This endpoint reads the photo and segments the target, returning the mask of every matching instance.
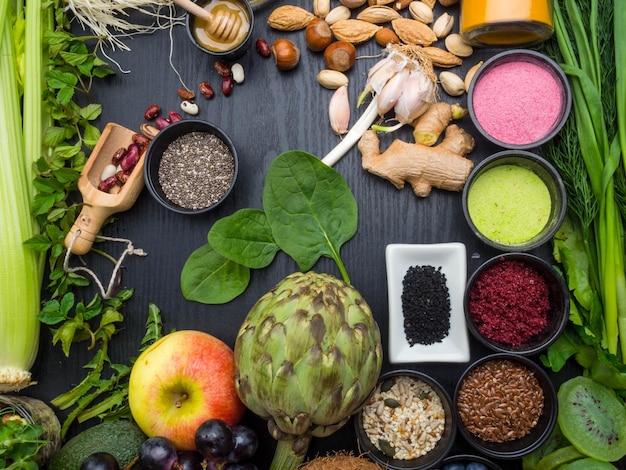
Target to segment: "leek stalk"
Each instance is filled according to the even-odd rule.
[[[40,309],[40,291],[43,278],[43,262],[42,255],[25,246],[24,242],[37,233],[37,225],[31,214],[31,206],[34,193],[33,180],[33,164],[41,156],[44,118],[41,106],[43,87],[43,56],[42,28],[44,16],[49,19],[50,10],[43,15],[42,1],[30,0],[26,6],[23,2],[0,1],[0,110],[3,117],[0,121],[0,199],[1,208],[0,237],[0,392],[18,390],[32,383],[30,370],[37,356],[40,326],[37,316]],[[23,76],[18,52],[16,46],[24,44],[24,61]],[[21,21],[25,21],[23,29],[14,26]]]

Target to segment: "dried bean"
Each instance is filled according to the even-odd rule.
[[[184,87],[179,87],[177,92],[179,97],[183,100],[190,100],[194,98],[196,94],[192,91]]]
[[[112,176],[114,176],[117,170],[116,169],[116,165],[112,164],[108,164],[110,165],[105,166],[102,172],[100,177],[100,181],[103,181],[107,179]]]
[[[132,141],[138,145],[142,149],[140,150],[145,150],[148,146],[150,142],[150,138],[143,134],[135,133],[132,137]]]
[[[214,67],[218,74],[223,77],[227,77],[231,75],[231,69],[229,65],[224,62],[220,61],[216,61],[214,64]]]
[[[126,173],[128,172],[121,170],[123,171],[118,171],[115,175],[116,178],[119,183],[123,185],[123,183],[124,185],[130,176],[130,173]]]
[[[258,38],[256,41],[256,48],[260,55],[264,57],[269,57],[271,54],[271,48],[269,44],[266,40],[262,38]]]
[[[124,147],[122,147],[117,150],[113,155],[111,159],[112,164],[117,165],[126,154],[128,150]]]
[[[156,127],[161,130],[170,125],[170,121],[168,119],[161,117],[157,117],[155,120]]]
[[[160,113],[161,109],[160,108],[157,104],[150,104],[144,113],[144,118],[148,120],[152,120],[156,118]]]
[[[181,110],[186,113],[192,115],[194,115],[198,114],[199,110],[197,104],[191,101],[182,101],[180,107],[181,105]]]
[[[199,88],[201,94],[204,98],[209,99],[213,97],[214,95],[214,91],[210,84],[205,81],[200,83]]]
[[[171,123],[180,121],[183,119],[181,115],[178,113],[174,111],[169,111],[168,115],[168,119]]]
[[[222,80],[221,88],[222,92],[225,96],[229,96],[231,94],[234,87],[234,81],[232,77],[233,76],[224,76]]]
[[[98,190],[106,192],[109,192],[113,186],[117,183],[117,179],[115,175],[113,175],[100,182],[98,186]]]

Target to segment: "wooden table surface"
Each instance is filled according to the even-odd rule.
[[[221,95],[213,59],[193,47],[182,25],[174,27],[172,61],[186,85],[195,90],[206,79],[217,91],[210,102],[199,97],[199,117],[217,124],[234,140],[239,156],[239,177],[231,195],[218,209],[201,216],[182,216],[164,209],[144,190],[131,210],[118,214],[115,222],[104,228],[104,235],[129,239],[148,256],[129,258],[124,262],[122,285],[136,290],[125,310],[125,329],[112,342],[110,354],[114,362],[125,362],[135,355],[144,334],[149,302],[154,302],[161,310],[165,329],[198,329],[211,333],[233,347],[240,324],[255,301],[286,275],[298,269],[293,261],[281,253],[269,268],[253,271],[250,285],[244,294],[226,305],[206,305],[188,301],[181,295],[180,278],[182,267],[191,252],[206,242],[207,233],[215,221],[245,207],[260,208],[265,171],[274,158],[285,150],[300,149],[322,157],[340,141],[330,128],[327,113],[331,91],[318,86],[315,75],[324,67],[322,55],[306,49],[303,31],[288,33],[271,30],[265,22],[276,2],[257,9],[254,38],[263,37],[270,42],[279,37],[291,38],[302,50],[301,62],[295,70],[280,73],[271,59],[261,57],[253,48],[239,60],[246,72],[245,83],[236,86],[229,98]],[[347,180],[359,204],[358,234],[345,245],[341,253],[353,283],[369,303],[380,326],[386,356],[387,352],[388,310],[384,247],[392,243],[418,243],[463,242],[467,247],[468,277],[480,264],[498,253],[478,240],[468,228],[461,208],[461,194],[435,190],[426,198],[416,198],[409,186],[399,191],[388,182],[361,169],[360,153],[354,147],[335,167]],[[167,30],[124,40],[132,51],[107,51],[128,73],[120,73],[94,84],[93,99],[105,108],[97,124],[102,130],[107,122],[115,122],[136,131],[144,121],[143,112],[150,103],[158,103],[164,111],[180,109],[177,90],[181,83],[169,64],[170,38]],[[90,352],[75,346],[69,359],[64,357],[59,347],[52,347],[50,330],[43,326],[40,355],[33,371],[38,384],[23,393],[49,400],[83,379]],[[365,83],[367,70],[376,62],[382,49],[372,41],[357,47],[359,57],[349,74],[349,93],[353,105],[352,122],[362,113],[353,106]],[[458,377],[469,364],[425,363],[394,365],[385,360],[382,371],[404,367],[432,374],[452,394]],[[313,439],[309,455],[340,449],[357,450],[352,421],[331,437]],[[246,421],[258,429],[261,445],[254,461],[260,469],[268,468],[275,445],[261,420],[248,414]],[[480,138],[467,116],[458,123],[476,138],[476,148],[469,156],[475,163],[499,149]],[[456,70],[462,77],[470,66],[493,55],[497,50],[478,50]],[[90,253],[83,259],[106,278],[112,265]],[[381,136],[383,149],[396,137],[411,141],[411,129],[406,127],[390,136]],[[313,270],[339,275],[332,261],[321,260]],[[470,336],[472,360],[487,352]],[[458,436],[454,452],[468,451],[467,444]],[[108,243],[101,247],[112,253],[120,253],[123,247]],[[532,252],[544,257],[550,257],[549,245]],[[297,0],[293,2],[311,10],[311,0]],[[520,462],[506,462],[504,469],[522,468]],[[82,295],[89,301],[95,291],[88,289]],[[458,19],[458,6],[449,9]],[[454,100],[466,105],[465,95]],[[437,6],[436,16],[444,10]],[[77,433],[78,425],[69,434]],[[60,419],[67,413],[59,411]]]

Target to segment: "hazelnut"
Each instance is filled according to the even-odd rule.
[[[328,69],[344,72],[350,69],[354,64],[356,57],[356,49],[354,45],[346,41],[337,41],[330,44],[324,51],[324,60]]]
[[[324,50],[333,40],[331,28],[323,18],[315,18],[308,23],[305,32],[305,41],[309,49],[316,52]]]
[[[390,43],[395,44],[399,44],[400,40],[396,33],[392,29],[384,27],[376,32],[375,36],[375,40],[378,45],[382,47],[386,47]]]
[[[276,66],[279,70],[286,71],[293,69],[298,65],[300,57],[300,50],[290,39],[280,38],[273,41],[270,49]]]

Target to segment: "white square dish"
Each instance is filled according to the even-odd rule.
[[[391,244],[386,247],[386,263],[388,287],[389,321],[389,363],[444,362],[468,362],[470,358],[469,343],[463,306],[463,300],[467,277],[466,246],[459,242],[432,244]],[[426,266],[441,267],[441,271],[445,276],[450,298],[450,329],[448,335],[440,342],[428,345],[418,344],[410,345],[406,338],[402,305],[403,280],[409,268],[413,266]]]

